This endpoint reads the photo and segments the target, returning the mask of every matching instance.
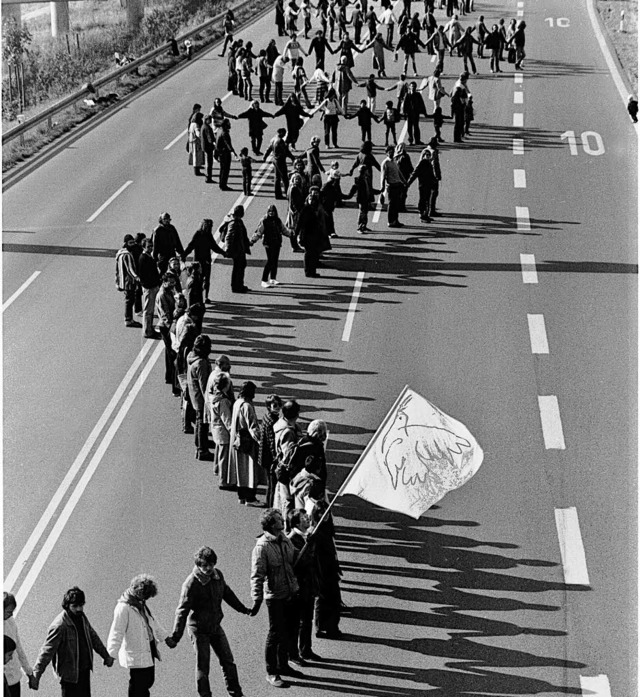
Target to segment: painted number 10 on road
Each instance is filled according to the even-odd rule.
[[[602,138],[599,133],[592,131],[584,131],[580,137],[582,148],[586,154],[596,156],[604,154],[605,150]],[[567,140],[571,155],[578,155],[578,147],[576,135],[574,131],[567,131],[560,135],[561,140]]]
[[[570,24],[569,18],[563,17],[558,18],[554,20],[555,19],[551,17],[547,17],[544,21],[549,23],[549,27],[554,27],[554,21],[556,26],[562,28],[568,28]]]

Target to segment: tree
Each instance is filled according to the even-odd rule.
[[[7,18],[2,23],[3,59],[10,65],[21,62],[23,53],[28,52],[27,46],[32,42],[32,34],[25,28],[19,27],[14,18]]]

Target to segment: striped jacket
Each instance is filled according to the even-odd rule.
[[[120,248],[116,255],[116,273],[115,280],[116,286],[119,291],[123,291],[135,288],[136,284],[139,280],[135,267],[135,262],[133,256],[127,247]]]

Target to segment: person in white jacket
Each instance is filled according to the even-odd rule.
[[[155,679],[155,660],[161,660],[157,644],[164,642],[173,649],[175,644],[163,627],[156,621],[146,604],[147,599],[157,596],[157,585],[154,579],[147,574],[140,574],[132,579],[129,587],[120,598],[115,608],[113,621],[108,635],[107,652],[114,658],[118,657],[121,666],[129,669],[130,673],[128,697],[149,697],[151,688]]]
[[[28,678],[29,687],[33,686],[33,671],[20,640],[16,623],[13,615],[17,606],[17,603],[14,595],[4,591],[3,605],[4,615],[4,636],[10,637],[16,645],[16,649],[12,656],[11,660],[4,666],[4,673],[11,697],[19,697],[20,693],[21,669]]]

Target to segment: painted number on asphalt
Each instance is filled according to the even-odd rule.
[[[585,131],[580,136],[582,147],[586,154],[596,156],[604,154],[605,150],[602,138],[599,133],[592,131]],[[567,140],[571,155],[578,155],[578,146],[576,136],[574,131],[567,131],[560,135],[561,140]]]
[[[548,22],[550,27],[554,27],[554,25],[560,28],[565,28],[569,27],[570,22],[569,18],[563,17],[558,18],[554,20],[555,19],[551,17],[547,17],[549,18],[545,18],[545,22]]]

